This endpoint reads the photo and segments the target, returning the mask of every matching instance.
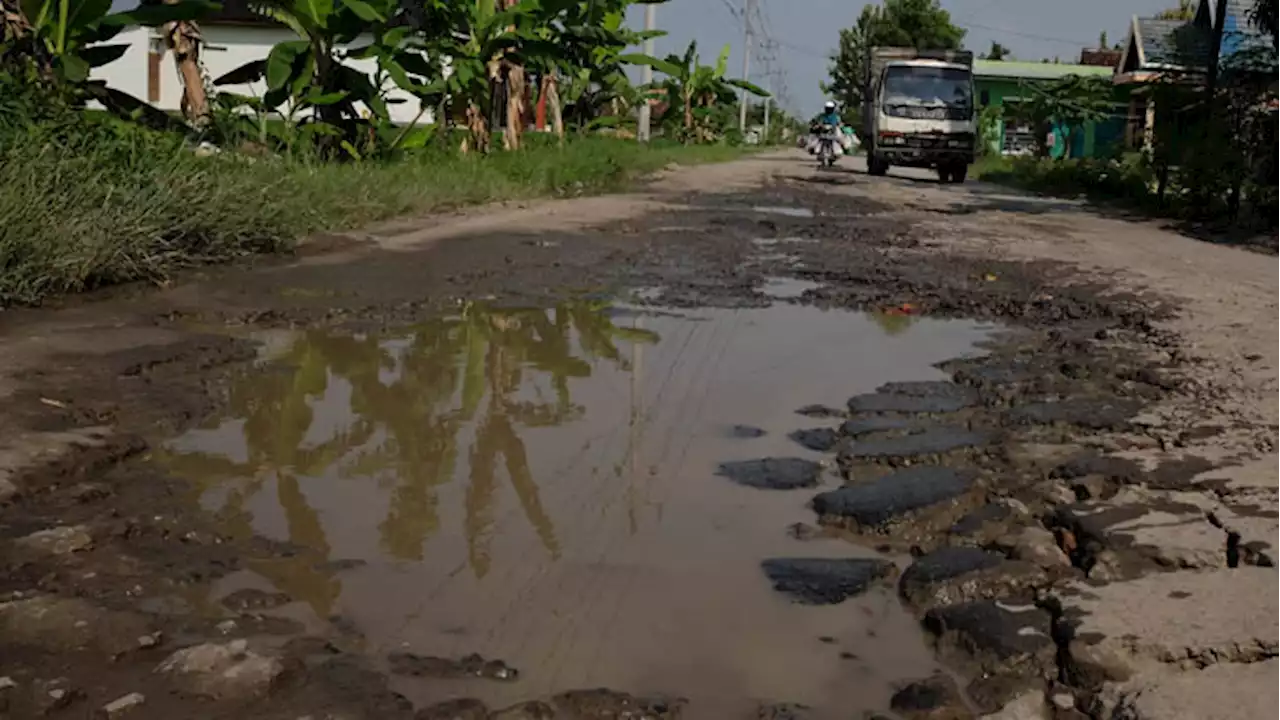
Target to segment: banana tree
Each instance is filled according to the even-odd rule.
[[[213,84],[223,86],[265,81],[266,89],[258,103],[268,111],[279,112],[288,119],[300,118],[297,129],[305,137],[313,137],[324,156],[334,155],[338,150],[357,159],[370,150],[377,129],[385,129],[390,123],[387,95],[389,83],[418,96],[425,108],[437,95],[431,84],[440,77],[440,66],[426,57],[425,48],[413,35],[414,23],[397,0],[273,0],[254,9],[294,31],[298,38],[276,44],[266,58],[252,61],[216,79]],[[376,59],[376,72],[361,71],[347,61],[360,59]],[[355,48],[350,44],[367,37],[371,41]],[[371,117],[362,114],[360,105],[367,109]]]
[[[458,4],[438,0],[431,7],[431,27],[444,27],[452,29],[433,39],[432,46],[441,55],[448,58],[448,71],[437,87],[451,99],[455,113],[463,112],[470,137],[462,144],[464,152],[471,149],[487,154],[490,146],[489,119],[484,111],[493,103],[495,87],[505,82],[509,91],[518,90],[522,100],[523,88],[513,88],[512,82],[523,80],[522,71],[512,75],[511,69],[526,65],[530,55],[541,55],[555,52],[555,48],[539,39],[535,31],[539,3],[535,0],[524,0],[500,9],[495,6],[495,0],[470,0]]]
[[[716,134],[713,121],[717,103],[731,103],[735,97],[734,89],[741,89],[759,97],[769,97],[769,92],[745,80],[725,77],[730,47],[725,44],[714,66],[701,66],[695,42],[691,42],[683,55],[672,54],[661,60],[639,56],[633,56],[632,62],[651,66],[668,76],[659,86],[668,94],[671,111],[680,108],[680,135],[686,143],[697,141],[704,142],[713,139]]]
[[[541,77],[540,93],[552,115],[553,129],[562,140],[564,133],[561,81],[566,83],[562,98],[573,106],[578,126],[583,130],[600,119],[600,111],[606,104],[630,107],[640,100],[640,95],[627,79],[623,52],[627,46],[665,35],[662,31],[632,32],[625,27],[626,9],[638,0],[558,0],[543,5],[547,15],[539,36],[562,50],[562,54],[544,59],[535,69]],[[666,0],[642,0],[658,4]]]
[[[169,0],[162,4],[147,4],[126,12],[111,13],[111,0],[6,0],[3,8],[6,51],[30,55],[43,73],[84,88],[111,106],[109,94],[103,85],[88,83],[91,70],[109,63],[123,56],[130,45],[109,43],[119,32],[129,27],[142,26],[154,27],[193,21],[217,9],[219,5],[199,0]],[[142,102],[124,95],[134,103]]]
[[[185,119],[194,126],[201,127],[207,123],[210,109],[205,84],[205,76],[200,58],[203,40],[199,26],[192,20],[173,20],[163,24],[161,34],[167,50],[172,56],[183,85],[183,92],[180,107]],[[163,0],[164,4],[175,5],[179,0]],[[156,4],[155,0],[144,1],[143,5]]]

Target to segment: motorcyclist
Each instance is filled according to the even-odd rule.
[[[842,120],[836,109],[836,103],[829,101],[824,104],[823,112],[820,117],[820,122],[825,125],[838,129],[842,127]]]

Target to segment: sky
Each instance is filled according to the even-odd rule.
[[[1148,15],[1178,4],[1176,0],[941,0],[941,6],[951,14],[953,23],[966,29],[965,48],[984,53],[994,40],[1011,50],[1014,59],[1035,60],[1058,57],[1064,62],[1078,60],[1080,48],[1097,46],[1100,32],[1106,31],[1110,45],[1125,41],[1132,16]],[[827,78],[828,57],[838,45],[839,30],[853,25],[866,2],[855,0],[755,0],[763,17],[764,32],[776,43],[772,65],[780,79],[772,84],[785,83],[786,93],[778,98],[783,105],[806,116],[819,111],[824,98],[818,84]],[[655,54],[661,57],[674,52],[682,52],[690,40],[696,40],[703,63],[712,63],[726,42],[731,44],[730,77],[741,77],[743,28],[740,18],[744,0],[671,0],[657,6],[657,27],[670,33],[655,41]],[[764,63],[758,61],[763,51],[756,49],[749,80],[765,86]],[[633,6],[627,19],[636,29],[643,27],[643,6]]]

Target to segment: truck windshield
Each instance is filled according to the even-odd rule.
[[[959,69],[921,66],[889,66],[886,70],[882,96],[884,104],[890,106],[943,106],[968,108],[972,103],[969,73]]]

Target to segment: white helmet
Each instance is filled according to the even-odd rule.
[[[824,104],[824,110],[830,112],[835,110],[836,105],[833,101],[829,101]]]

